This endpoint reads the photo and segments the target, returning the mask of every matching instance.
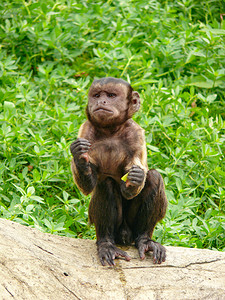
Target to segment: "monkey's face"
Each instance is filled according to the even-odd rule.
[[[127,98],[128,91],[126,86],[122,84],[117,84],[109,83],[104,85],[96,84],[91,87],[89,91],[88,98],[89,99],[88,104],[87,111],[89,119],[93,122],[103,127],[108,126],[112,126],[122,124],[127,118],[129,103],[128,96]]]

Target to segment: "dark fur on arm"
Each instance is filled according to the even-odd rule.
[[[93,164],[92,165],[89,161],[88,150],[90,149],[91,145],[89,141],[85,139],[79,138],[77,140],[72,143],[70,149],[73,156],[72,165],[72,171],[74,179],[78,186],[85,195],[91,193],[95,186],[97,181],[97,174],[96,169]]]
[[[86,166],[84,165],[77,165],[73,158],[72,163],[72,170],[74,179],[79,188],[83,193],[83,194],[87,195],[91,193],[96,185],[97,181],[97,174],[95,166],[89,163],[88,162]]]

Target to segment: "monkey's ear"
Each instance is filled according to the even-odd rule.
[[[132,94],[130,105],[130,110],[131,108],[132,113],[134,113],[138,111],[140,107],[140,97],[138,92],[137,91],[133,91]]]

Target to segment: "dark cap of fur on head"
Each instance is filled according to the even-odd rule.
[[[110,77],[103,77],[105,78],[95,79],[93,82],[91,86],[92,87],[96,85],[100,85],[101,86],[106,85],[110,83],[115,84],[121,84],[127,87],[128,91],[127,95],[128,97],[128,99],[130,99],[133,89],[130,84],[126,81],[122,79],[118,78]]]
[[[126,81],[122,79],[111,77],[104,77],[106,78],[95,79],[92,84],[93,85],[98,85],[96,84],[104,85],[110,83],[118,84],[122,84],[127,86],[130,87],[130,84]]]

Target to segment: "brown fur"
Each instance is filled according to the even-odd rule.
[[[127,254],[114,246],[115,242],[128,244],[134,240],[142,260],[146,251],[153,250],[154,261],[160,263],[165,260],[165,247],[150,240],[156,223],[164,217],[166,210],[167,204],[162,177],[156,170],[148,170],[144,130],[130,118],[141,107],[138,93],[133,91],[130,85],[123,80],[112,78],[104,78],[93,82],[89,92],[89,102],[86,110],[88,119],[80,128],[77,139],[71,146],[71,151],[74,156],[72,163],[72,171],[75,182],[84,194],[92,193],[92,198],[89,209],[89,217],[91,222],[95,224],[100,261],[104,265],[106,260],[111,266],[115,256],[123,256],[129,261]],[[120,178],[128,172],[128,180],[125,184]]]

